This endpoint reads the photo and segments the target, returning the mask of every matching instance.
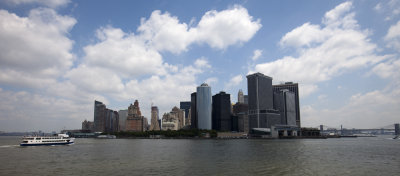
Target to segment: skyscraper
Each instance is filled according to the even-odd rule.
[[[126,122],[126,131],[138,131],[140,132],[146,130],[142,127],[144,127],[144,120],[142,115],[141,114],[141,113],[138,100],[135,100],[134,104],[132,105],[131,103],[130,106],[128,108],[128,116]]]
[[[284,125],[297,126],[296,121],[296,117],[295,98],[295,94],[287,89],[285,89],[278,91],[274,92],[274,108],[278,110],[279,110],[281,117],[281,124]]]
[[[119,119],[118,112],[106,108],[106,107],[102,102],[98,101],[95,100],[94,107],[94,131],[97,132],[114,132],[118,131],[118,124]]]
[[[119,117],[119,130],[121,131],[125,131],[126,129],[125,130],[126,120],[128,115],[128,111],[127,109],[125,110],[120,110],[118,111]]]
[[[189,101],[181,101],[180,104],[180,109],[183,109],[185,112],[185,123],[187,124],[188,119],[189,115],[189,110],[191,106],[191,102]]]
[[[105,131],[106,117],[106,107],[102,102],[98,101],[95,100],[94,105],[94,131],[97,132],[103,132]]]
[[[212,129],[220,131],[231,131],[232,129],[231,107],[230,94],[226,94],[225,92],[221,91],[220,93],[213,96],[212,97]]]
[[[279,92],[281,90],[286,89],[292,92],[294,92],[295,96],[295,101],[296,119],[296,125],[299,127],[301,127],[300,118],[301,120],[300,113],[299,96],[299,92],[298,83],[289,82],[285,82],[287,83],[277,85],[273,85],[273,88],[275,92]]]
[[[273,97],[272,82],[272,78],[264,75],[260,73],[255,73],[247,76],[248,86],[249,120],[249,130],[252,130],[254,128],[269,128],[273,125],[281,123],[280,115],[278,110],[273,109]]]
[[[240,103],[244,103],[244,95],[242,89],[240,89],[238,93],[238,102]]]
[[[205,83],[204,83],[197,87],[196,106],[196,107],[198,126],[199,129],[204,129],[211,130],[212,126],[211,125],[211,114],[212,114],[211,110],[212,106],[211,91],[211,87],[210,87]]]
[[[190,109],[191,113],[191,128],[198,128],[197,114],[196,105],[196,101],[197,93],[195,92],[191,94],[191,111]]]
[[[160,130],[159,117],[159,111],[157,106],[152,106],[151,109],[151,122],[149,131],[150,130],[158,131]]]

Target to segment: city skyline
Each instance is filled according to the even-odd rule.
[[[288,82],[298,83],[302,127],[315,127],[321,124],[335,127],[366,128],[383,126],[399,122],[400,107],[400,17],[398,1],[333,1],[323,2],[315,0],[301,2],[285,1],[193,1],[131,1],[75,1],[71,0],[41,1],[34,0],[24,1],[7,0],[0,2],[0,106],[0,131],[55,131],[79,128],[84,120],[93,121],[93,101],[98,100],[114,110],[124,110],[135,100],[140,100],[142,116],[151,119],[151,104],[158,106],[160,115],[174,107],[180,107],[180,102],[191,101],[191,93],[205,81],[211,88],[211,96],[223,91],[230,94],[234,104],[238,98],[238,90],[243,90],[244,96],[248,94],[246,76],[258,72],[273,78],[273,85]]]

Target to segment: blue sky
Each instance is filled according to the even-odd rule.
[[[246,74],[260,72],[273,77],[276,84],[286,81],[299,82],[300,88],[301,122],[303,126],[315,127],[321,124],[333,127],[363,128],[380,127],[399,122],[400,106],[400,3],[396,1],[323,1],[313,0],[297,1],[139,1],[7,0],[0,3],[0,131],[30,131],[34,130],[55,131],[80,128],[82,120],[93,120],[93,105],[95,99],[103,102],[110,108],[115,110],[126,109],[135,99],[139,100],[142,112],[146,117],[150,116],[151,103],[160,107],[160,113],[168,112],[181,101],[188,101],[195,87],[206,81],[212,88],[213,95],[223,90],[231,94],[232,102],[236,102],[239,88],[247,93]]]

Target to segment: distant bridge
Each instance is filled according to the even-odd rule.
[[[358,134],[362,133],[381,134],[389,134],[400,135],[400,132],[399,125],[397,122],[396,124],[392,124],[381,127],[375,128],[358,129],[356,128],[342,128],[342,126],[338,129],[334,127],[325,126],[324,124],[314,128],[319,128],[322,133],[336,133],[340,132],[342,134]]]

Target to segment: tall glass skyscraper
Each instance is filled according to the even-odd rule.
[[[204,129],[211,130],[212,128],[211,118],[212,116],[212,104],[211,87],[210,87],[205,83],[204,83],[200,85],[202,86],[197,87],[196,103],[196,107],[198,126],[199,129]]]

